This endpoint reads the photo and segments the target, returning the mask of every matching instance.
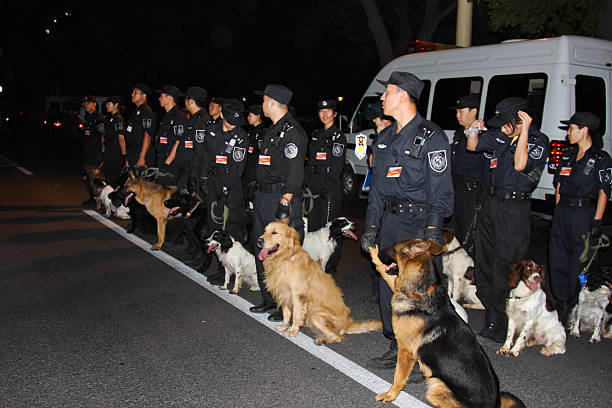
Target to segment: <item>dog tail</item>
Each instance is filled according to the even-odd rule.
[[[369,320],[360,322],[353,321],[346,331],[347,334],[353,334],[366,333],[366,332],[382,330],[382,324],[381,320]]]
[[[501,392],[501,408],[526,408],[525,404],[517,397],[510,393],[506,392]]]

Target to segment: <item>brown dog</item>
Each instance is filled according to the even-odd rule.
[[[148,181],[136,176],[130,171],[130,175],[126,181],[125,186],[126,190],[134,193],[137,202],[145,206],[148,212],[156,219],[157,225],[157,233],[158,241],[151,248],[151,250],[159,250],[164,243],[166,230],[166,226],[168,218],[175,209],[166,208],[163,202],[167,200],[177,191],[178,187],[165,187],[153,182]]]
[[[376,400],[393,401],[404,388],[416,361],[427,380],[427,400],[435,407],[453,408],[466,407],[476,408],[507,407],[524,407],[521,401],[510,394],[500,392],[498,379],[487,356],[467,325],[455,312],[445,289],[441,286],[433,265],[432,256],[442,253],[442,246],[434,242],[418,240],[403,240],[396,243],[393,249],[386,250],[380,255],[397,264],[398,276],[387,274],[388,267],[380,261],[378,248],[369,248],[373,263],[394,293],[391,303],[393,328],[398,344],[398,355],[393,384],[389,391],[378,395]]]
[[[276,329],[288,336],[296,336],[301,326],[305,325],[317,332],[316,344],[336,343],[345,340],[344,334],[363,333],[382,329],[381,320],[370,320],[357,323],[350,315],[350,310],[343,301],[342,293],[330,275],[326,274],[318,263],[313,260],[301,247],[299,234],[296,230],[280,221],[274,221],[267,225],[263,234],[257,242],[261,250],[258,257],[263,261],[265,272],[265,284],[282,310],[283,322]]]

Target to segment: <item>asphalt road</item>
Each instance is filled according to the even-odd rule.
[[[375,392],[386,391],[394,372],[367,369],[369,359],[384,352],[389,345],[380,332],[348,336],[347,341],[327,347],[314,347],[308,330],[292,341],[276,333],[268,321],[248,312],[248,306],[259,302],[260,296],[245,289],[233,296],[207,284],[203,276],[194,271],[198,262],[182,263],[183,246],[166,243],[161,254],[147,251],[155,236],[128,237],[123,231],[125,221],[100,222],[98,217],[88,215],[78,206],[86,197],[73,154],[62,154],[37,140],[26,140],[17,147],[0,151],[0,285],[0,406],[5,407],[197,407],[375,407],[391,405],[375,402]],[[482,343],[500,379],[501,388],[517,395],[530,407],[608,407],[610,398],[612,341],[604,339],[601,344],[590,344],[586,333],[579,339],[568,336],[566,355],[543,357],[533,348],[526,349],[518,358],[504,358],[494,352],[500,346],[487,340]],[[356,242],[346,241],[337,280],[356,319],[378,318],[378,306],[371,300],[369,267]],[[534,214],[530,256],[545,263],[549,221]],[[425,386],[409,383],[398,406],[423,406]],[[346,203],[343,212],[362,226],[365,200]],[[481,329],[482,311],[468,311],[473,331]],[[610,255],[604,252],[601,262],[608,262]]]

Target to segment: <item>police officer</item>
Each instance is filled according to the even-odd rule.
[[[216,96],[215,96],[211,98],[211,99],[208,106],[208,112],[212,120],[216,121],[220,119],[222,109],[223,99],[223,98]]]
[[[96,97],[89,95],[84,97],[82,102],[85,112],[79,127],[81,131],[82,151],[82,165],[88,164],[98,167],[102,164],[103,138],[104,132],[104,118],[100,112],[96,109]],[[85,185],[89,195],[89,199],[82,203],[83,206],[88,206],[95,205],[95,199],[89,178],[85,178]]]
[[[491,129],[479,135],[479,130],[484,130],[484,122],[475,121],[468,133],[467,149],[474,151],[486,151],[494,153],[494,157],[490,160],[491,177],[489,190],[481,211],[475,236],[475,277],[478,296],[486,308],[485,325],[479,334],[496,342],[504,342],[506,335],[507,320],[505,312],[506,300],[509,292],[508,279],[510,269],[515,263],[524,259],[528,251],[530,232],[530,197],[539,180],[549,152],[548,137],[532,125],[532,119],[527,112],[527,102],[523,98],[509,97],[496,104],[496,114],[486,122]]]
[[[210,219],[214,230],[225,230],[239,242],[243,242],[245,237],[245,222],[246,216],[245,205],[241,182],[242,175],[246,164],[246,157],[249,143],[247,132],[240,127],[245,125],[244,108],[241,101],[233,99],[227,99],[223,101],[220,127],[216,129],[211,129],[208,135],[211,154],[211,164],[209,170],[208,195],[208,207],[210,211]]]
[[[320,100],[317,104],[319,118],[323,125],[322,129],[315,130],[311,136],[308,146],[307,161],[305,172],[305,186],[310,197],[304,199],[305,206],[310,210],[307,214],[309,232],[318,230],[334,219],[339,216],[342,198],[341,175],[344,168],[346,138],[334,123],[337,113],[337,102],[333,100]],[[341,239],[326,266],[326,273],[335,274],[339,260],[343,241]]]
[[[249,143],[247,161],[245,172],[243,178],[243,186],[245,197],[251,210],[253,209],[255,192],[254,189],[256,181],[256,170],[257,170],[261,144],[265,131],[263,121],[263,113],[261,105],[251,105],[248,110],[247,121],[249,125],[247,131],[249,138]]]
[[[106,109],[108,113],[105,119],[104,134],[104,163],[103,167],[105,175],[106,182],[112,186],[116,187],[122,169],[126,161],[126,149],[124,135],[125,131],[124,120],[119,110],[119,106],[121,99],[118,95],[113,95],[106,100]]]
[[[441,230],[443,219],[451,214],[453,205],[453,194],[451,174],[449,165],[450,149],[446,135],[437,125],[425,119],[418,113],[417,106],[424,83],[411,73],[394,71],[388,81],[378,81],[387,87],[381,97],[384,113],[393,117],[396,121],[380,133],[373,148],[372,186],[369,193],[364,232],[361,239],[362,248],[366,251],[377,244],[382,249],[392,247],[398,240],[420,238],[443,244]],[[397,342],[393,335],[391,301],[393,293],[385,281],[379,276],[379,301],[384,335],[391,340],[390,349],[381,356],[371,360],[371,367],[381,369],[394,367],[397,359]]]
[[[480,103],[479,95],[467,95],[458,99],[456,105],[456,117],[461,128],[455,131],[451,148],[451,168],[454,190],[454,210],[451,225],[459,242],[463,243],[469,233],[468,240],[465,244],[465,248],[472,257],[474,257],[472,227],[476,209],[485,181],[485,177],[488,173],[488,161],[484,154],[467,150],[467,133],[473,123],[477,120]]]
[[[205,89],[198,87],[191,87],[187,90],[185,102],[186,107],[190,114],[187,127],[188,139],[194,141],[194,150],[191,179],[188,184],[188,189],[193,192],[196,192],[200,199],[204,200],[208,192],[206,183],[208,176],[208,172],[210,157],[210,151],[207,143],[206,132],[207,125],[210,117],[206,109],[204,109],[208,95]]]
[[[557,300],[556,307],[561,321],[565,324],[570,311],[577,302],[580,289],[578,277],[585,265],[578,260],[585,247],[584,236],[589,235],[595,246],[601,234],[601,223],[611,189],[612,177],[612,161],[609,154],[602,150],[603,142],[599,132],[600,119],[590,112],[576,112],[570,119],[561,122],[568,126],[567,133],[571,147],[564,152],[554,178],[556,203],[549,243],[549,266],[552,289]],[[588,252],[588,261],[593,257],[593,252]]]
[[[296,119],[289,113],[288,106],[293,95],[292,90],[282,85],[269,83],[263,92],[263,100],[262,109],[265,116],[271,119],[272,125],[265,134],[262,142],[257,171],[257,189],[255,201],[253,236],[259,237],[268,223],[277,219],[287,223],[298,231],[303,239],[302,200],[302,192],[304,177],[304,162],[307,144],[306,134]],[[271,294],[265,288],[263,263],[256,257],[260,250],[254,238],[254,249],[259,284],[263,302],[256,306],[251,307],[250,311],[255,313],[272,312],[268,319],[274,321],[282,321],[282,313],[276,310],[277,306]]]
[[[150,88],[146,84],[139,83],[134,86],[131,96],[132,103],[136,104],[136,108],[131,114],[127,122],[124,134],[125,138],[127,158],[127,165],[133,168],[137,167],[154,166],[156,157],[154,149],[151,145],[152,136],[156,135],[157,119],[156,114],[147,103],[147,99],[151,92]]]
[[[177,150],[187,125],[185,113],[178,107],[177,102],[183,95],[181,91],[176,87],[171,85],[164,85],[159,91],[160,95],[159,99],[160,105],[166,112],[162,119],[154,142],[157,155],[156,165],[159,169],[160,174],[156,180],[157,183],[167,185],[179,185],[176,178],[174,166],[171,166],[175,158]]]
[[[384,115],[380,99],[370,106],[364,116],[367,121],[372,121],[375,126],[375,133],[372,135],[370,135],[373,144],[380,133],[384,129],[388,126],[393,123],[392,118]],[[371,168],[372,165],[372,157],[371,148],[372,147],[368,146],[368,163]],[[378,272],[373,267],[374,273],[375,271],[378,276]]]

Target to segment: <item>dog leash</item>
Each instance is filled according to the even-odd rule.
[[[222,229],[225,230],[229,212],[229,208],[223,203],[221,202],[222,207],[223,205],[223,212],[221,217],[217,217],[215,214],[215,209],[219,204],[219,200],[215,200],[217,201],[212,202],[210,212],[212,220],[217,224],[218,224],[222,225]]]
[[[585,263],[588,258],[588,254],[590,250],[594,250],[592,255],[585,266],[582,271],[578,276],[579,282],[582,287],[586,283],[587,275],[591,265],[597,254],[599,248],[605,248],[610,246],[610,241],[608,236],[604,234],[601,234],[596,245],[590,246],[590,233],[586,233],[588,234],[582,236],[585,243],[585,247],[579,258],[579,263]]]
[[[307,187],[304,188],[302,207],[303,215],[306,216],[313,210],[314,206],[314,200],[320,196],[318,195],[313,194],[311,190]]]

